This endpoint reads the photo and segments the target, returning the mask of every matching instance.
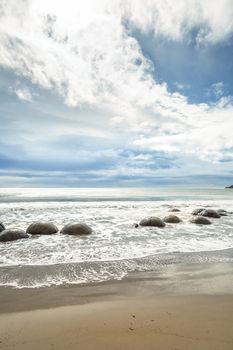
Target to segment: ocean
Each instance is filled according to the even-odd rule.
[[[0,285],[16,288],[31,288],[62,285],[96,283],[112,280],[120,280],[134,272],[154,271],[165,265],[182,261],[233,261],[232,254],[222,253],[227,252],[233,247],[233,214],[216,219],[211,219],[213,225],[201,226],[190,223],[191,213],[193,209],[200,207],[226,210],[233,213],[233,190],[218,188],[102,188],[95,189],[75,188],[35,188],[13,189],[1,188],[0,193],[0,220],[7,228],[14,227],[25,229],[34,221],[52,221],[60,229],[66,224],[72,222],[84,222],[93,228],[93,233],[85,237],[78,237],[63,235],[59,233],[51,236],[33,236],[28,239],[11,242],[0,243]],[[157,216],[161,218],[169,214],[169,209],[176,207],[181,211],[176,213],[183,221],[178,224],[167,224],[165,228],[141,227],[135,229],[134,225],[146,216]]]

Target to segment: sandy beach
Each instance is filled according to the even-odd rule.
[[[190,349],[217,350],[232,349],[233,345],[233,300],[232,296],[211,297],[207,296],[161,297],[153,299],[136,298],[93,303],[80,305],[10,314],[1,315],[1,349],[97,349],[107,348],[116,349]]]
[[[199,350],[231,350],[233,346],[233,304],[232,281],[232,268],[230,264],[217,263],[197,265],[168,267],[159,275],[151,274],[135,274],[123,281],[93,285],[88,286],[32,289],[13,289],[5,288],[1,289],[0,344],[0,349],[39,349],[104,349],[120,349]]]

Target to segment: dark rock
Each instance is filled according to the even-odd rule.
[[[203,208],[198,208],[194,210],[193,210],[191,214],[193,215],[197,215],[204,210],[206,209]]]
[[[233,185],[231,185],[229,186],[224,187],[227,189],[233,189]]]
[[[180,223],[181,221],[181,219],[175,215],[170,215],[163,218],[163,220],[164,222],[169,223]]]
[[[180,209],[176,208],[172,208],[167,211],[171,212],[180,212]]]
[[[218,209],[217,212],[220,216],[227,216],[227,211],[222,209]]]
[[[61,233],[71,235],[87,235],[92,233],[92,229],[87,225],[83,223],[71,223],[66,225],[62,228]]]
[[[25,231],[18,229],[4,229],[0,234],[0,240],[1,242],[12,241],[20,239],[24,239],[29,237],[29,236]]]
[[[4,225],[0,222],[0,232],[1,232],[6,229]]]
[[[197,216],[193,217],[190,221],[192,223],[203,225],[207,225],[211,224],[211,221],[205,217],[201,216]]]
[[[202,216],[214,218],[220,218],[220,216],[217,212],[216,210],[210,209],[206,209],[202,211],[197,215]]]
[[[36,234],[45,235],[49,235],[54,234],[58,232],[58,228],[52,223],[48,222],[34,222],[27,228],[26,232],[32,234],[32,235]]]
[[[137,228],[140,226],[138,224],[134,224],[134,227]]]
[[[165,224],[160,218],[156,217],[147,217],[149,218],[144,218],[144,219],[140,221],[140,225],[142,226],[146,226],[161,227],[165,227]]]

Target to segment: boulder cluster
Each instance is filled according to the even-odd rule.
[[[13,241],[15,240],[28,238],[32,235],[52,235],[60,232],[57,226],[50,222],[38,222],[40,221],[30,224],[26,231],[16,228],[10,228],[6,229],[4,224],[0,223],[0,242]],[[207,225],[211,224],[210,218],[218,219],[222,216],[226,216],[230,213],[225,210],[221,209],[217,210],[202,208],[196,208],[191,214],[193,215],[189,222],[199,225]],[[183,221],[179,217],[173,214],[169,214],[162,219],[158,217],[153,216],[142,219],[139,223],[134,225],[135,228],[142,227],[155,227],[164,228],[167,223],[172,224],[177,224]],[[92,233],[92,229],[84,223],[69,223],[64,226],[60,231],[61,234],[77,236],[88,235]],[[180,210],[176,208],[173,208],[168,211],[173,213],[180,212]]]
[[[201,208],[196,208],[191,214],[193,215],[191,219],[190,218],[190,222],[199,225],[208,225],[212,223],[208,218],[219,218],[222,216],[227,216],[229,213],[228,214],[226,210],[221,209],[217,210]],[[158,217],[147,217],[140,221],[140,223],[135,225],[135,227],[144,226],[148,226],[159,227],[161,228],[166,226],[166,223],[171,223],[173,224],[182,222],[182,221],[178,216],[171,214],[161,219]],[[173,208],[168,211],[171,212],[180,212],[180,210],[176,208]]]
[[[222,209],[217,210],[201,208],[196,208],[192,213],[193,217],[191,220],[191,222],[196,224],[207,225],[211,224],[211,221],[207,218],[213,218],[218,219],[222,217],[220,216],[226,216],[230,213],[227,213],[227,211]]]
[[[55,234],[59,232],[57,226],[50,222],[33,222],[25,231],[20,229],[14,228],[10,229],[6,229],[4,225],[0,222],[0,242],[12,241],[20,239],[29,238],[29,235],[50,235]],[[78,235],[87,235],[92,233],[92,229],[87,225],[83,223],[71,223],[65,225],[60,232],[63,234],[80,236]]]
[[[146,226],[161,227],[165,227],[166,225],[166,223],[179,223],[182,221],[178,216],[174,215],[169,215],[161,219],[158,217],[148,217],[141,220],[139,224],[141,226]]]

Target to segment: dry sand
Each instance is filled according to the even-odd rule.
[[[190,277],[193,269],[193,279],[186,277],[186,283],[190,288],[184,289],[184,283],[180,283],[181,289],[177,290],[178,280],[169,278],[169,288],[158,288],[158,278],[146,278],[145,274],[138,274],[138,278],[117,283],[110,283],[92,286],[75,288],[47,288],[36,290],[12,290],[6,288],[1,290],[0,327],[0,349],[35,350],[44,350],[51,349],[62,350],[67,349],[94,350],[131,350],[227,350],[233,350],[233,295],[228,284],[222,282],[221,275],[227,281],[231,276],[226,275],[226,265],[214,264],[212,270],[208,267],[208,273],[198,267],[201,274],[197,274],[197,266],[188,267]],[[218,271],[215,279],[209,271]],[[173,270],[173,277],[181,274]],[[184,272],[187,276],[187,267]]]

